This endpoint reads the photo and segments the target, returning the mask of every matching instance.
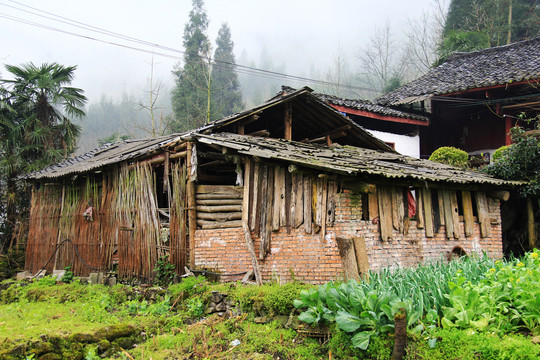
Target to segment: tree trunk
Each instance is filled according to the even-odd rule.
[[[16,209],[16,202],[17,194],[16,183],[13,177],[7,179],[6,204],[6,214],[5,233],[0,244],[0,253],[2,253],[5,249],[14,235],[13,233],[15,226],[17,216]]]
[[[405,309],[402,307],[394,317],[395,327],[395,342],[392,355],[392,360],[403,360],[405,353],[405,348],[407,344],[407,317]]]

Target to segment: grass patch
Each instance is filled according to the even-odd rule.
[[[18,348],[20,358],[27,356],[42,357],[45,351],[55,351],[61,358],[74,358],[123,357],[120,346],[136,359],[231,359],[387,359],[391,357],[394,339],[392,332],[373,333],[366,351],[353,346],[355,333],[339,329],[339,324],[349,329],[354,318],[343,313],[342,309],[350,309],[352,315],[356,303],[383,309],[381,314],[390,311],[376,304],[377,297],[370,295],[370,301],[364,303],[358,292],[339,286],[348,284],[330,284],[325,292],[312,286],[294,282],[282,285],[268,284],[261,286],[210,283],[202,277],[192,277],[166,288],[145,288],[120,285],[112,287],[80,284],[76,279],[71,284],[57,284],[49,278],[29,283],[17,282],[8,287],[5,282],[0,291],[0,358],[9,358],[9,353]],[[535,359],[540,357],[540,345],[535,345],[529,337],[517,334],[452,327],[442,328],[435,326],[440,315],[435,309],[447,310],[451,299],[443,294],[437,295],[441,302],[434,300],[435,289],[432,285],[425,291],[411,290],[411,284],[419,283],[422,276],[429,285],[438,276],[451,280],[464,277],[473,284],[492,285],[505,278],[521,302],[511,304],[533,304],[522,290],[537,279],[537,271],[532,267],[538,265],[538,255],[528,254],[530,258],[497,264],[481,258],[475,266],[473,259],[454,263],[430,276],[429,269],[438,267],[425,264],[416,274],[404,269],[405,276],[399,280],[397,272],[387,273],[391,278],[373,276],[371,282],[358,284],[370,292],[386,286],[390,291],[417,299],[423,304],[415,304],[420,308],[430,306],[433,319],[429,320],[424,316],[418,320],[425,326],[432,324],[429,332],[414,332],[415,323],[410,328],[406,359]],[[318,330],[299,323],[297,316],[301,312],[293,307],[294,300],[301,298],[302,291],[308,291],[314,298],[313,315],[325,314],[322,304],[343,307],[335,311],[339,319],[337,323],[329,322],[331,338],[318,339],[307,337],[304,333]],[[224,316],[204,312],[212,297],[212,292],[226,294],[227,302],[236,306]],[[431,303],[422,300],[426,294],[431,294]],[[436,340],[435,348],[429,346],[428,339]],[[125,329],[131,329],[129,335],[122,335]]]

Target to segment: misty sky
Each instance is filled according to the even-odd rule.
[[[93,32],[16,9],[38,13],[25,5],[102,29],[163,46],[182,50],[182,34],[191,6],[191,0],[131,0],[85,1],[63,0],[0,0],[0,27],[2,42],[0,48],[0,62],[10,64],[54,62],[78,66],[74,85],[83,89],[91,101],[97,101],[102,94],[115,97],[143,88],[149,76],[152,47]],[[223,21],[229,23],[237,57],[245,50],[249,59],[257,62],[264,46],[276,64],[285,64],[287,74],[309,76],[310,67],[323,68],[330,65],[339,45],[353,68],[356,52],[367,43],[375,28],[389,21],[396,33],[405,30],[409,19],[420,17],[423,12],[432,10],[434,0],[336,0],[332,1],[312,0],[205,0],[209,21],[209,36],[213,42]],[[155,76],[171,87],[172,83],[171,71],[179,59],[155,56]],[[133,50],[64,33],[68,32],[143,49],[148,53]],[[40,28],[8,19],[4,16],[11,17],[61,30],[61,32]],[[154,47],[155,51],[181,58],[181,54]],[[8,76],[2,66],[0,73],[1,77]],[[41,14],[50,17],[54,15]]]

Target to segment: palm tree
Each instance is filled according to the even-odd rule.
[[[65,158],[75,150],[77,140],[80,134],[80,127],[71,122],[71,118],[85,116],[84,107],[87,100],[82,90],[69,86],[73,80],[76,66],[66,67],[56,63],[44,64],[36,67],[32,62],[21,66],[5,65],[6,69],[14,79],[0,81],[0,172],[7,185],[7,218],[8,228],[13,225],[16,215],[16,208],[14,202],[17,198],[17,177],[26,172],[39,169]]]

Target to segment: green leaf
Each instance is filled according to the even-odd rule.
[[[392,309],[391,308],[388,304],[385,304],[381,306],[381,311],[386,315],[388,319],[392,319],[393,317]]]
[[[397,301],[393,303],[391,307],[392,313],[391,319],[392,318],[398,312],[400,308],[404,308],[407,309],[407,304],[403,301]]]
[[[430,338],[428,341],[428,346],[431,348],[435,348],[437,342],[437,338]]]
[[[442,323],[443,328],[449,328],[457,326],[453,323],[453,322],[449,320],[445,317],[444,316],[441,320],[441,325]]]
[[[311,324],[317,321],[317,317],[313,311],[311,309],[307,311],[301,313],[298,318],[299,320],[308,324]]]
[[[381,333],[385,333],[394,331],[395,327],[393,324],[388,324],[381,327],[380,330]]]
[[[424,325],[422,324],[420,324],[418,325],[411,330],[411,333],[415,335],[420,335],[424,329]]]
[[[298,309],[302,308],[307,307],[307,303],[306,305],[303,301],[297,299],[296,298],[293,302],[294,307]]]
[[[351,340],[353,346],[359,348],[363,350],[367,349],[369,345],[370,337],[376,332],[372,331],[363,331],[365,332],[360,332],[353,336]]]
[[[489,319],[484,317],[484,318],[481,319],[476,321],[470,321],[470,324],[474,327],[480,330],[482,330],[488,327],[489,323]]]
[[[338,311],[337,315],[335,319],[338,327],[347,332],[354,332],[362,326],[367,325],[371,325],[370,321],[353,315],[347,312],[343,311]]]
[[[420,318],[422,314],[420,312],[416,311],[415,311],[410,314],[409,313],[407,325],[409,327],[417,322]]]
[[[378,299],[378,298],[376,294],[372,292],[373,293],[368,294],[367,299],[368,310],[375,311]]]

